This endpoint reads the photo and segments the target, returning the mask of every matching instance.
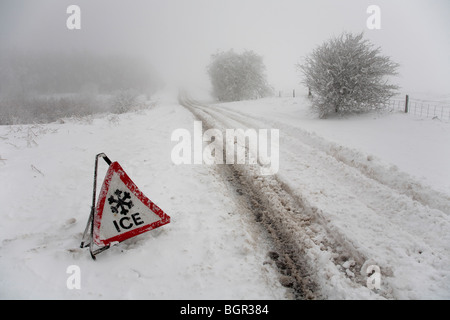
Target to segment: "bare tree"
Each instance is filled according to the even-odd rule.
[[[313,107],[317,109],[321,118],[332,112],[355,112],[371,110],[386,104],[389,99],[396,94],[397,86],[388,83],[387,77],[397,74],[398,64],[391,61],[390,57],[382,56],[380,48],[376,48],[367,40],[363,39],[363,33],[356,35],[344,33],[338,37],[332,38],[318,47],[306,58],[304,63],[297,66],[304,75],[303,83],[312,90],[312,99]]]

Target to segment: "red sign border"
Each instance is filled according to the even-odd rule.
[[[98,246],[107,246],[114,242],[121,242],[125,240],[164,225],[170,223],[170,217],[139,190],[135,184],[119,164],[118,162],[113,162],[110,166],[106,174],[99,196],[96,208],[96,215],[94,216],[93,239]],[[121,180],[129,190],[147,207],[153,212],[161,218],[161,220],[148,224],[104,240],[100,239],[100,229],[107,193],[108,193],[112,177],[114,173],[118,174]]]

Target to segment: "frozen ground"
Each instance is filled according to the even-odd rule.
[[[194,115],[178,104],[175,95],[161,99],[156,107],[150,110],[116,116],[111,115],[81,120],[67,120],[62,124],[0,127],[0,164],[1,241],[0,248],[0,298],[105,299],[292,299],[292,293],[280,284],[276,267],[268,253],[273,246],[239,201],[219,170],[212,165],[173,165],[170,156],[175,143],[170,140],[172,131],[181,127],[193,131]],[[216,105],[212,108],[195,107],[216,120],[215,125],[233,128],[278,128],[280,132],[280,168],[277,177],[292,198],[299,199],[318,216],[311,218],[304,236],[301,228],[296,231],[305,249],[308,265],[313,270],[319,298],[334,299],[357,298],[394,298],[407,299],[450,298],[450,171],[448,167],[450,135],[450,123],[416,118],[399,113],[375,113],[350,117],[319,120],[309,113],[306,99],[276,98]],[[142,191],[171,217],[171,223],[158,229],[126,241],[99,255],[97,261],[92,261],[87,250],[78,247],[90,210],[94,157],[100,151],[119,162]],[[365,269],[372,264],[380,266],[382,274],[381,290],[373,292],[365,287]],[[68,290],[66,268],[77,264],[81,270],[81,290]],[[100,162],[99,184],[106,170],[106,164]]]

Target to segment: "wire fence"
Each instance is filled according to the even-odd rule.
[[[391,111],[399,111],[407,113],[418,117],[427,118],[438,119],[444,121],[450,121],[450,100],[448,97],[444,100],[440,101],[436,101],[425,99],[420,99],[410,98],[408,94],[403,98],[398,97],[389,100],[387,104],[387,109]],[[293,97],[295,98],[297,94],[296,89],[284,89],[277,92],[278,97]],[[301,95],[304,95],[304,91],[299,90]]]
[[[450,121],[450,102],[445,102],[426,100],[412,99],[407,95],[404,100],[398,98],[389,100],[388,107],[392,110],[398,110],[418,117],[438,119],[445,121]]]

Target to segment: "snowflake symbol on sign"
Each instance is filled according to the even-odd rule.
[[[113,213],[118,213],[120,207],[120,214],[125,215],[126,215],[133,206],[132,200],[128,200],[132,198],[131,197],[129,192],[123,192],[123,198],[122,196],[122,192],[118,189],[113,193],[117,196],[117,200],[112,194],[108,199],[108,201],[111,206],[111,209]],[[114,204],[116,205],[111,205]]]

